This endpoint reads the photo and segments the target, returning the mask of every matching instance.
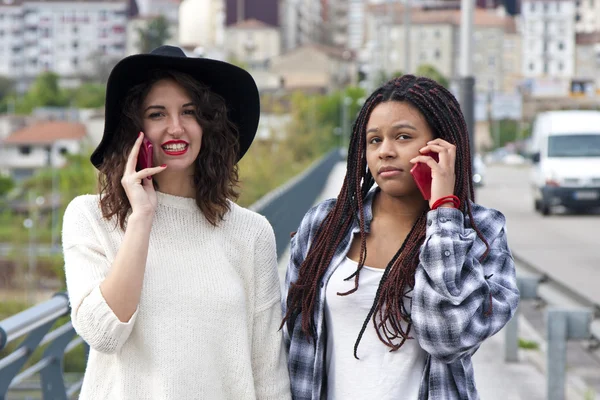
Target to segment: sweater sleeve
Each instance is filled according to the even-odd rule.
[[[135,312],[128,322],[121,322],[106,302],[100,290],[100,285],[106,277],[110,269],[111,265],[97,236],[97,230],[101,228],[95,223],[86,207],[83,196],[73,200],[66,209],[63,220],[63,230],[62,234],[66,281],[71,310],[72,323],[76,331],[91,348],[100,352],[110,354],[118,351],[128,338],[135,323],[138,311]]]
[[[265,218],[263,228],[258,236],[254,252],[256,288],[256,297],[253,327],[252,360],[256,396],[257,400],[281,400],[290,399],[289,377],[286,364],[286,358],[279,326],[281,322],[280,293],[280,285],[277,270],[277,262],[275,238],[272,228]]]

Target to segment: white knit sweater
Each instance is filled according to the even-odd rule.
[[[192,199],[158,193],[158,205],[152,226],[147,263],[139,307],[128,323],[121,323],[106,303],[99,288],[111,268],[124,234],[113,222],[102,219],[97,196],[87,195],[78,197],[71,202],[64,215],[63,240],[67,286],[72,309],[72,322],[77,332],[91,347],[80,398],[97,400],[190,399],[220,400],[268,399],[281,400],[290,398],[289,381],[279,325],[281,321],[280,294],[275,251],[275,238],[271,227],[264,217],[231,203],[231,211],[217,228],[209,224]]]

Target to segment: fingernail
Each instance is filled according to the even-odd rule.
[[[143,132],[139,132],[138,138],[139,136],[140,138],[143,134]]]
[[[167,164],[162,164],[161,167],[163,167],[163,168],[167,167]]]

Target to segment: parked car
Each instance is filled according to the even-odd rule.
[[[481,155],[479,154],[475,154],[473,162],[473,182],[475,187],[483,186],[485,181],[486,166]]]

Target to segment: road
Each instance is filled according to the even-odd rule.
[[[562,213],[544,217],[533,210],[533,199],[529,184],[529,166],[506,166],[491,166],[487,167],[487,184],[476,192],[476,201],[482,205],[500,210],[507,217],[507,233],[510,246],[515,256],[568,287],[596,305],[600,305],[600,291],[598,287],[600,280],[600,213],[596,212],[590,215],[578,215]]]

